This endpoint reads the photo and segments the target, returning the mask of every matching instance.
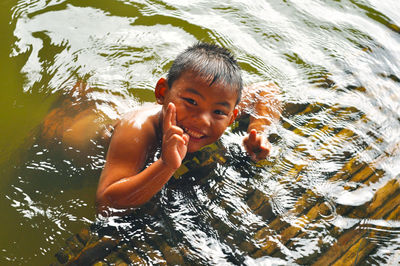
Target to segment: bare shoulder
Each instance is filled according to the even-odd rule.
[[[121,127],[125,129],[140,130],[146,129],[148,127],[157,127],[158,125],[159,112],[161,111],[161,106],[153,103],[146,103],[134,109],[122,116],[122,118],[117,122],[116,127]]]
[[[149,146],[154,146],[155,142],[157,142],[157,136],[159,128],[159,117],[161,109],[158,105],[148,103],[137,108],[124,115],[116,124],[110,145],[110,149],[117,144],[119,148],[130,150],[130,147],[134,149],[146,145],[145,149],[150,148]]]

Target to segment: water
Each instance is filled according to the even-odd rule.
[[[53,139],[46,143],[39,140],[40,124],[46,116],[66,99],[77,81],[84,80],[92,90],[82,102],[72,95],[76,107],[66,110],[65,115],[90,107],[106,122],[143,102],[154,101],[153,88],[159,77],[164,76],[177,53],[198,40],[218,43],[230,49],[238,57],[246,84],[261,81],[275,81],[282,89],[281,100],[284,106],[281,122],[271,128],[274,149],[270,158],[257,167],[246,158],[240,145],[244,127],[229,130],[222,140],[227,161],[205,170],[189,173],[186,179],[173,180],[158,196],[123,226],[125,239],[134,239],[135,251],[147,261],[155,263],[167,258],[171,261],[202,264],[311,263],[321,260],[340,263],[348,256],[368,264],[399,263],[400,257],[398,198],[400,122],[400,4],[397,0],[289,1],[166,1],[9,1],[1,2],[1,72],[0,119],[1,123],[0,156],[1,174],[0,199],[2,211],[1,242],[1,265],[44,265],[55,261],[54,254],[65,245],[65,239],[95,221],[94,199],[97,182],[104,160],[105,146],[93,140],[86,151],[74,150]],[[340,246],[346,247],[355,253],[342,253]],[[170,250],[168,254],[160,243],[166,243]]]

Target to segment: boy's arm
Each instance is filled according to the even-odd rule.
[[[244,88],[242,100],[239,105],[239,110],[242,115],[244,111],[250,114],[250,119],[247,132],[250,133],[244,138],[243,143],[246,150],[254,161],[265,159],[270,154],[271,146],[267,138],[268,126],[273,122],[279,120],[281,112],[281,106],[277,96],[280,92],[279,88],[273,83],[265,84],[267,83],[256,83]]]
[[[168,181],[180,164],[186,153],[188,137],[180,128],[175,125],[175,106],[169,106],[163,124],[163,134],[162,157],[143,170],[150,148],[154,146],[157,139],[153,128],[145,125],[142,128],[121,124],[116,128],[112,138],[107,156],[106,164],[101,175],[96,196],[98,211],[105,211],[107,207],[122,209],[136,207],[145,203],[153,197],[164,185]]]

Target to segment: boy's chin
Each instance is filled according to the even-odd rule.
[[[188,150],[187,148],[187,153],[193,153],[198,151],[202,149],[202,148],[215,142],[217,140],[213,141],[208,140],[204,140],[202,141],[192,141],[194,142],[189,141]]]
[[[193,153],[198,151],[203,147],[207,145],[191,145],[189,144],[187,151],[187,153]]]
[[[192,153],[196,152],[201,149],[201,147],[197,148],[188,147],[187,152],[188,153]]]

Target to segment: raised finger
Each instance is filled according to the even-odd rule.
[[[170,103],[167,107],[166,113],[164,118],[163,121],[163,131],[165,132],[172,126],[171,119],[172,121],[173,111],[174,107],[172,103]]]
[[[170,104],[169,102],[169,107],[171,107],[171,112],[170,125],[175,126],[176,124],[176,109],[175,105],[171,102]]]
[[[252,129],[249,134],[249,140],[252,144],[253,143],[256,141],[257,137],[257,131],[254,129]]]

